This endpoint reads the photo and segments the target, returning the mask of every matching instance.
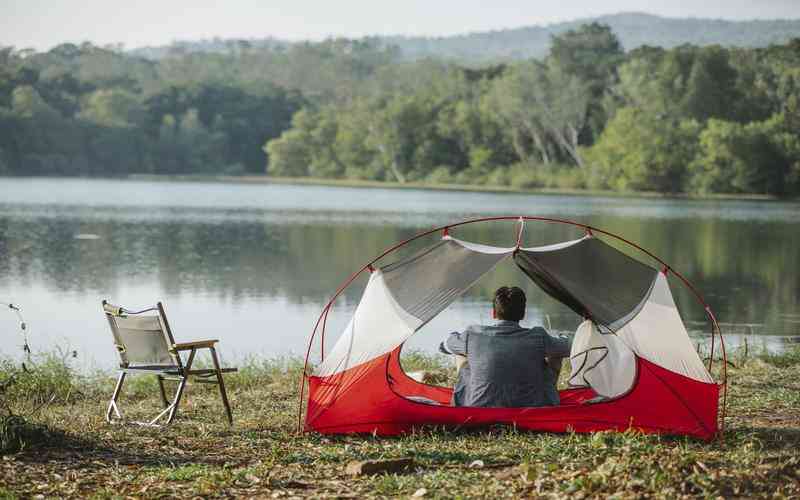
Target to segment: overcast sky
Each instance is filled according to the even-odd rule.
[[[672,17],[704,17],[728,19],[800,19],[800,0],[560,0],[544,2],[533,0],[316,0],[70,0],[0,0],[0,44],[44,50],[60,43],[90,41],[97,44],[122,43],[128,48],[150,45],[163,45],[175,40],[211,38],[261,38],[269,36],[286,39],[320,39],[333,35],[356,37],[373,34],[442,35],[544,24],[623,11],[638,11]]]

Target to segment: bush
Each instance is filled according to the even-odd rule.
[[[491,172],[482,168],[477,168],[471,167],[459,172],[455,177],[456,184],[468,184],[479,185],[488,183],[488,177]]]
[[[385,173],[383,168],[377,161],[360,166],[347,165],[344,174],[345,179],[364,180],[376,180],[381,181],[385,180]]]
[[[545,179],[544,183],[547,188],[567,189],[583,189],[587,187],[587,172],[583,169],[575,167],[555,164],[544,167],[541,172],[541,176]]]
[[[800,143],[789,131],[784,114],[778,114],[766,121],[743,124],[714,119],[709,120],[706,127],[700,135],[700,145],[698,154],[690,165],[690,185],[693,191],[704,194],[713,192],[785,195],[795,189],[796,152]]]
[[[632,107],[619,109],[606,126],[598,141],[584,152],[586,163],[590,165],[595,175],[591,179],[591,187],[606,187],[616,190],[650,190],[666,192],[683,192],[688,165],[695,156],[699,144],[698,137],[702,128],[700,123],[692,120],[680,120],[676,117],[664,116]]]
[[[585,171],[577,167],[558,164],[542,164],[530,162],[512,164],[507,170],[508,184],[517,189],[551,188],[556,189],[580,189],[587,187],[587,176]]]
[[[453,183],[454,179],[451,173],[450,167],[444,166],[439,166],[429,173],[426,178],[425,181],[429,183],[436,184],[444,184]]]
[[[518,163],[509,167],[510,185],[515,188],[520,189],[526,189],[537,188],[542,186],[541,182],[537,173],[537,166],[532,164],[524,163]]]
[[[67,403],[83,394],[80,388],[85,388],[84,379],[68,364],[69,353],[65,351],[53,351],[36,356],[35,361],[31,366],[22,366],[9,359],[0,359],[0,385],[7,385],[3,396],[7,405],[27,405],[38,406],[50,402]]]
[[[488,176],[486,182],[487,184],[495,186],[509,186],[511,183],[511,178],[507,167],[496,167]]]

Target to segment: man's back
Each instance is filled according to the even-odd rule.
[[[500,407],[524,407],[558,405],[559,401],[554,372],[548,368],[545,357],[565,357],[569,355],[570,346],[568,341],[551,337],[542,327],[526,329],[514,321],[500,321],[494,326],[471,326],[463,333],[453,333],[447,341],[444,350],[452,354],[466,355],[468,362],[460,372],[454,391],[453,404],[459,406]]]

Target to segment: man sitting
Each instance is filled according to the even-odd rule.
[[[558,405],[560,401],[556,384],[561,358],[569,357],[571,344],[570,340],[551,337],[542,326],[529,329],[520,326],[519,321],[525,317],[526,299],[524,292],[518,287],[501,287],[494,294],[492,317],[498,321],[492,326],[475,325],[468,327],[463,333],[453,332],[439,347],[443,353],[466,357],[467,362],[461,367],[454,390],[452,402],[454,406],[497,407],[529,407]]]

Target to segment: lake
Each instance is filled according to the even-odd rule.
[[[321,308],[344,279],[387,247],[422,230],[478,216],[523,215],[567,218],[615,232],[654,252],[696,285],[716,313],[729,344],[747,343],[779,351],[800,338],[800,204],[790,202],[601,197],[290,185],[116,180],[0,178],[0,302],[18,304],[29,327],[29,340],[34,353],[59,348],[87,367],[109,368],[117,361],[100,303],[103,298],[133,309],[163,301],[177,340],[219,338],[226,358],[295,356],[302,354]],[[408,342],[410,348],[433,350],[446,333],[473,323],[489,322],[489,298],[495,288],[506,283],[523,286],[529,295],[528,325],[543,324],[559,331],[575,329],[581,319],[533,287],[507,260]],[[515,245],[515,222],[492,222],[457,228],[451,233],[461,239],[500,246]],[[678,281],[670,283],[688,328],[701,344],[709,330],[703,310]],[[579,238],[581,231],[565,225],[531,222],[525,225],[525,247]],[[328,349],[355,307],[365,282],[363,277],[346,290],[328,319]],[[22,341],[13,312],[5,308],[0,314],[1,353],[18,357]],[[408,252],[434,242],[437,234],[403,250]],[[399,253],[381,261],[386,264],[406,253]]]

